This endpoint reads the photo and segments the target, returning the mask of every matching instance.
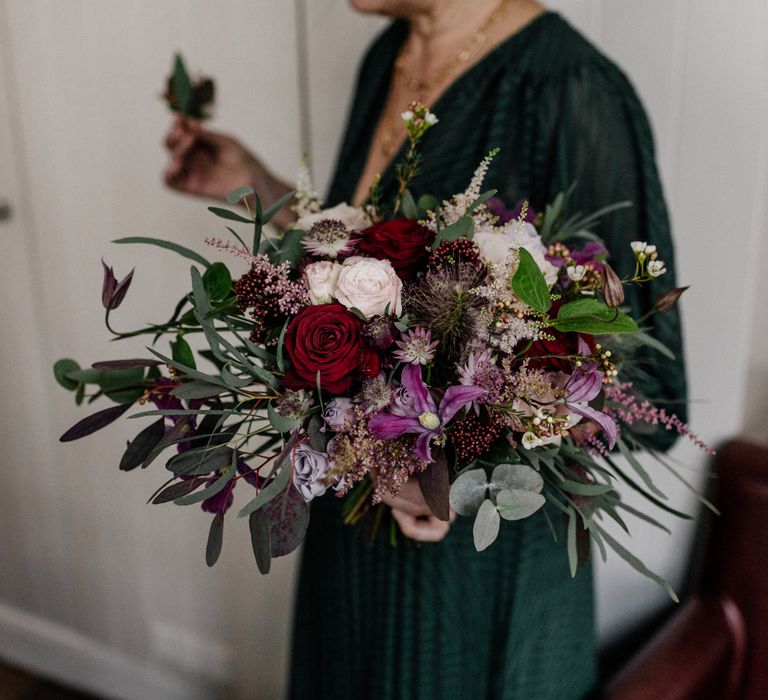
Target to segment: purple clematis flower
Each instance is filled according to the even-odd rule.
[[[565,402],[567,409],[592,421],[599,425],[607,437],[610,450],[614,447],[618,434],[618,430],[614,421],[607,415],[587,405],[589,401],[595,398],[601,390],[604,373],[595,369],[593,365],[589,364],[584,367],[576,368],[565,387],[568,392]]]
[[[125,296],[131,283],[134,272],[133,270],[124,278],[118,282],[114,274],[113,268],[107,266],[102,259],[103,270],[102,301],[104,307],[108,310],[113,310],[119,307]]]
[[[431,440],[443,436],[445,427],[456,414],[460,410],[484,394],[486,390],[475,386],[452,386],[447,389],[438,408],[422,379],[421,366],[408,364],[402,371],[401,383],[408,393],[408,402],[398,406],[398,414],[388,412],[376,414],[369,422],[369,429],[376,439],[391,440],[406,434],[414,434],[418,435],[414,453],[424,461],[432,462]]]

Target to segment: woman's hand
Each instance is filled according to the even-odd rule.
[[[166,137],[165,144],[170,153],[170,160],[165,170],[164,177],[166,184],[176,190],[190,194],[224,200],[229,192],[241,186],[253,186],[259,169],[258,160],[237,140],[227,135],[202,129],[199,122],[178,115]]]
[[[441,521],[433,515],[422,495],[421,489],[416,479],[409,479],[406,483],[398,492],[397,496],[385,495],[382,501],[391,507],[393,516],[404,535],[412,539],[424,542],[438,542],[446,536],[456,515],[452,509],[450,522]]]

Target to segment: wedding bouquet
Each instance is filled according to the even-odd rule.
[[[650,426],[674,430],[702,443],[677,418],[642,398],[621,372],[642,344],[660,345],[621,309],[625,286],[651,283],[666,271],[653,246],[640,241],[616,255],[634,255],[635,273],[622,281],[608,264],[608,250],[589,231],[603,213],[565,218],[566,193],[537,215],[523,202],[512,212],[481,186],[494,153],[483,159],[464,192],[441,202],[427,195],[415,200],[407,186],[419,166],[418,141],[438,120],[425,106],[416,103],[402,115],[408,131],[407,155],[397,169],[399,189],[393,203],[382,202],[375,182],[366,207],[341,204],[324,210],[304,170],[296,189],[266,210],[250,187],[234,191],[228,200],[243,209],[208,208],[214,215],[251,231],[249,243],[231,226],[228,239],[208,238],[211,248],[234,256],[238,272],[172,242],[130,237],[116,242],[159,245],[191,260],[191,291],[181,298],[168,322],[114,336],[153,335],[148,358],[104,361],[82,370],[74,360],[60,360],[54,368],[57,379],[81,401],[104,396],[116,404],[83,419],[61,437],[66,442],[93,433],[139,405],[152,421],[128,445],[118,464],[123,471],[146,467],[167,449],[167,480],[150,499],[153,503],[198,504],[213,516],[206,558],[212,566],[221,550],[224,517],[238,492],[247,492],[238,516],[247,517],[259,570],[268,572],[271,558],[289,553],[302,542],[309,518],[309,503],[319,496],[345,498],[344,518],[351,523],[366,521],[374,535],[387,512],[380,499],[415,478],[434,516],[447,520],[451,511],[474,519],[474,545],[482,551],[496,539],[501,523],[539,515],[556,531],[553,516],[565,516],[568,558],[574,573],[579,559],[579,537],[590,536],[604,557],[608,545],[642,572],[670,588],[607,533],[605,516],[624,526],[622,511],[656,522],[622,501],[615,485],[622,482],[645,494],[658,507],[671,511],[636,454]],[[120,282],[105,264],[103,301],[110,330],[110,315],[123,300],[134,272]],[[263,229],[292,198],[298,219],[291,229],[275,236]],[[653,311],[668,312],[683,290],[662,294]],[[206,345],[196,355],[187,339],[196,334]],[[153,347],[164,336],[170,336],[170,353]],[[634,476],[616,462],[618,450]]]

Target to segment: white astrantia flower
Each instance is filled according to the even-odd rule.
[[[369,227],[372,222],[363,208],[351,206],[344,201],[336,206],[303,216],[296,221],[295,228],[308,231],[318,222],[330,219],[340,221],[351,231],[358,231]]]
[[[346,259],[340,271],[336,286],[335,297],[343,306],[360,311],[366,318],[391,314],[399,317],[402,313],[402,282],[389,261],[366,257],[354,256]]]
[[[658,260],[652,260],[648,262],[647,269],[648,274],[652,277],[658,277],[666,273],[666,265],[664,261]]]
[[[566,268],[566,271],[569,278],[570,279],[575,282],[581,281],[584,277],[586,273],[586,268],[582,265],[571,265]]]

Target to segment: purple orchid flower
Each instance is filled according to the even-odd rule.
[[[519,218],[521,214],[526,200],[518,200],[515,205],[514,209],[510,210],[500,198],[492,197],[485,202],[488,210],[494,215],[498,217],[498,223],[502,225]],[[536,212],[528,205],[523,221],[529,223],[534,223],[536,216]]]
[[[610,450],[614,447],[618,434],[618,430],[614,421],[607,415],[587,405],[587,403],[596,397],[600,392],[602,385],[604,373],[596,370],[592,364],[575,369],[565,387],[568,392],[565,402],[567,409],[592,421],[599,425],[607,437]]]
[[[376,439],[391,440],[406,434],[414,434],[418,435],[414,453],[421,459],[432,463],[431,440],[443,436],[445,427],[458,412],[485,393],[485,389],[474,386],[452,386],[447,389],[438,408],[422,378],[420,365],[408,365],[402,370],[401,383],[408,393],[409,402],[398,406],[398,414],[388,412],[376,414],[369,422],[369,429]]]

